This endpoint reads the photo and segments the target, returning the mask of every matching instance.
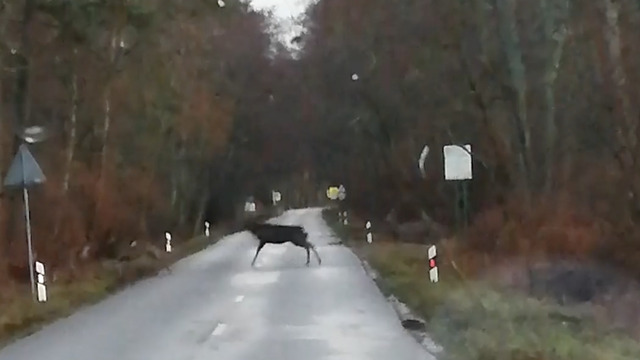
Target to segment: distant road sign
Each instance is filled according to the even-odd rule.
[[[471,145],[468,144],[463,147],[459,145],[448,145],[443,147],[444,161],[444,170],[445,180],[467,180],[472,179],[472,168]]]
[[[251,201],[249,201],[245,203],[245,212],[255,212],[256,210],[256,206],[255,202]]]
[[[46,178],[39,165],[28,149],[26,144],[21,144],[16,155],[13,160],[9,168],[6,176],[4,180],[4,185],[8,187],[29,187],[44,183]]]
[[[337,199],[339,195],[339,191],[338,187],[332,186],[333,187],[329,187],[327,191],[327,197],[332,200],[336,200]]]
[[[343,185],[339,185],[341,186],[338,189],[338,199],[341,201],[345,200],[346,196],[346,190],[344,186]]]
[[[274,205],[278,202],[280,202],[282,198],[281,193],[277,191],[272,191],[272,200]]]

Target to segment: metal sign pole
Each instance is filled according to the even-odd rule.
[[[455,207],[454,205],[455,213],[455,220],[456,228],[459,230],[461,227],[462,220],[461,209],[462,211],[461,200],[460,181],[454,181],[455,197]]]
[[[34,269],[34,259],[32,247],[32,237],[31,230],[30,215],[29,200],[28,191],[26,187],[23,188],[24,211],[26,228],[26,232],[28,249],[28,256],[30,276],[31,288],[32,295],[35,301],[37,301],[36,294],[35,284]]]
[[[469,185],[467,180],[463,180],[461,186],[462,184],[462,196],[463,214],[464,224],[465,230],[468,226],[469,220],[469,212],[470,214],[469,207],[468,189],[468,185]]]
[[[26,181],[26,170],[24,165],[22,168],[23,193],[25,224],[27,240],[28,252],[29,270],[30,276],[31,290],[33,299],[37,302],[36,287],[35,283],[34,268],[35,264],[34,259],[32,245],[32,238],[31,229],[30,214],[29,199],[27,186]],[[20,154],[23,164],[25,161],[23,153]]]

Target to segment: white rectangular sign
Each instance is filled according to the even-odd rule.
[[[428,250],[428,258],[431,259],[435,258],[437,254],[436,246],[434,245],[432,245]]]
[[[444,172],[445,180],[465,180],[472,179],[472,168],[471,145],[469,144],[465,144],[463,149],[460,145],[448,145],[443,147],[444,161]]]
[[[45,273],[45,269],[44,264],[38,261],[36,261],[35,264],[35,269],[38,274],[40,274],[44,275]]]
[[[439,280],[438,273],[438,268],[436,267],[433,268],[429,270],[430,281],[432,282],[436,282],[436,284]]]
[[[46,302],[47,300],[47,293],[46,286],[43,284],[37,284],[37,298],[39,302]]]
[[[244,208],[245,212],[255,212],[256,210],[256,204],[253,202],[246,202]]]

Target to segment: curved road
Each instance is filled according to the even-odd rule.
[[[322,219],[320,209],[290,210],[272,222],[303,225],[316,245],[323,261],[320,267],[312,255],[310,268],[305,266],[305,250],[288,244],[284,246],[266,245],[258,258],[255,269],[250,264],[258,242],[246,232],[230,235],[214,245],[174,265],[173,273],[145,280],[112,296],[98,304],[84,308],[68,318],[57,321],[31,336],[18,341],[0,351],[0,360],[27,360],[36,359],[59,360],[195,360],[208,359],[231,360],[339,360],[395,360],[434,359],[401,326],[394,311],[361,266],[359,260],[345,247],[332,244],[331,231]]]

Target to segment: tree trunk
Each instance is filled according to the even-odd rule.
[[[100,175],[101,185],[103,185],[104,175],[105,177],[108,155],[108,137],[111,125],[112,117],[111,110],[111,92],[112,88],[111,79],[108,79],[103,97],[103,120],[101,132],[101,146],[102,146],[100,154]],[[118,41],[118,37],[115,30],[111,37],[109,56],[110,62],[110,66],[113,66],[115,61],[116,48]]]
[[[4,141],[3,137],[6,136],[6,130],[10,128],[4,124],[6,118],[0,118],[0,169],[4,169],[5,160]],[[8,202],[3,199],[0,199],[0,224],[5,230],[8,226],[6,221],[10,212],[6,206]],[[0,39],[5,39],[6,33],[6,13],[9,12],[5,9],[0,18]],[[6,257],[5,252],[8,248],[9,240],[5,236],[4,243],[0,242],[0,265],[2,265]],[[0,53],[0,69],[4,68],[4,59]],[[0,100],[0,114],[4,114],[3,102]],[[3,99],[3,93],[1,85],[0,88],[0,99]],[[0,76],[0,84],[2,84],[5,76]],[[0,274],[0,284],[2,281],[4,275]],[[5,194],[3,189],[0,193]]]
[[[557,5],[554,0],[552,5],[546,0],[541,0],[540,4],[542,9],[543,17],[543,26],[546,39],[549,43],[546,64],[544,74],[544,92],[546,108],[545,117],[545,139],[546,149],[544,157],[546,161],[544,172],[545,178],[544,188],[547,193],[552,190],[554,174],[554,168],[557,156],[556,151],[558,131],[555,116],[555,81],[557,78],[564,45],[567,35],[567,28],[565,22],[569,7],[569,0],[565,0],[558,2],[561,8],[556,11],[553,5]],[[556,24],[556,18],[559,18]]]
[[[210,187],[206,186],[202,197],[199,199],[198,210],[194,225],[194,229],[193,234],[194,237],[198,236],[202,234],[204,230],[204,219],[209,199],[209,188]]]
[[[507,60],[511,80],[511,84],[515,94],[514,125],[515,133],[514,140],[515,148],[518,152],[518,166],[520,170],[520,184],[524,190],[525,200],[529,201],[530,191],[530,185],[531,173],[530,168],[531,162],[530,133],[528,121],[527,103],[526,99],[528,90],[527,88],[526,73],[518,32],[516,14],[516,7],[515,0],[497,0],[496,2],[498,13],[498,17],[500,37]]]
[[[66,197],[69,189],[76,142],[77,132],[77,118],[78,100],[77,77],[75,70],[74,69],[71,79],[71,107],[69,117],[69,137],[66,152],[65,169],[60,197],[62,203],[66,202]],[[62,221],[64,211],[58,211],[56,217],[55,225],[54,226],[53,239],[57,239]],[[74,54],[76,53],[76,49],[74,49]]]
[[[69,138],[67,146],[65,172],[63,180],[62,192],[65,196],[69,189],[73,162],[77,135],[77,120],[78,98],[77,79],[77,75],[74,70],[71,80],[71,108],[69,120]]]
[[[112,71],[115,64],[116,52],[118,42],[118,30],[115,26],[110,36],[109,53],[109,73],[103,96],[103,119],[102,126],[100,130],[101,144],[98,182],[96,187],[95,200],[96,198],[92,224],[92,236],[96,236],[95,230],[98,217],[100,213],[105,190],[107,159],[108,161],[108,135],[110,130],[112,118],[111,110],[111,105]]]
[[[630,193],[630,202],[632,213],[634,217],[640,216],[640,184],[637,176],[638,172],[637,155],[638,148],[637,133],[637,113],[633,110],[629,95],[629,88],[627,82],[627,76],[622,57],[622,38],[619,20],[621,6],[619,1],[613,0],[603,0],[604,6],[604,14],[606,18],[606,25],[604,29],[604,37],[608,47],[609,60],[613,71],[611,76],[613,80],[618,106],[622,120],[616,127],[616,133],[619,146],[622,150],[620,154],[624,175],[627,180]]]

